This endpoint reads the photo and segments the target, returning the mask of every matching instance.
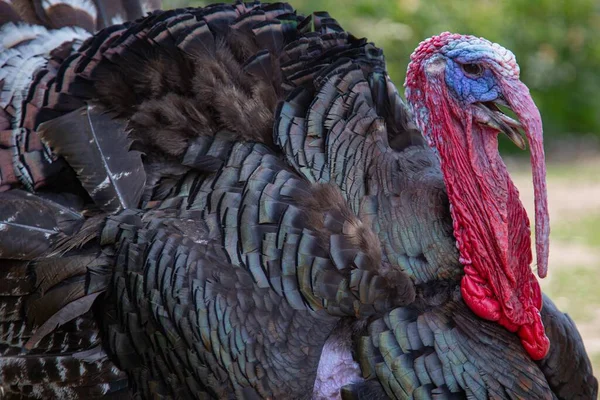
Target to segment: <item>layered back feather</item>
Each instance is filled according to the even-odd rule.
[[[562,382],[560,373],[550,385],[543,370],[525,356],[514,335],[473,318],[457,292],[462,271],[455,247],[444,186],[435,155],[426,147],[387,72],[381,49],[346,32],[326,12],[301,17],[286,3],[240,2],[152,13],[137,20],[149,2],[45,1],[22,8],[5,0],[0,3],[7,11],[0,38],[5,49],[0,57],[0,140],[0,202],[7,204],[0,212],[0,351],[1,386],[10,396],[80,398],[134,394],[143,398],[300,398],[336,396],[343,385],[346,398],[466,396],[483,398],[508,378],[493,369],[470,363],[457,378],[447,373],[456,355],[451,344],[438,352],[432,337],[450,337],[478,350],[475,331],[514,350],[515,356],[506,356],[497,345],[491,354],[519,367],[521,385],[502,394],[518,395],[527,387],[540,398]],[[328,374],[319,364],[341,336],[347,356],[341,374]],[[45,24],[54,30],[24,24],[15,19]],[[590,374],[584,355],[580,357],[581,369]],[[471,390],[472,381],[482,385],[480,391]]]
[[[128,378],[109,359],[102,344],[101,325],[93,310],[95,300],[105,291],[112,269],[109,258],[98,254],[93,245],[85,250],[71,239],[76,233],[84,243],[98,234],[94,219],[87,219],[89,197],[97,197],[82,190],[75,172],[41,140],[36,119],[47,100],[48,86],[54,82],[61,64],[95,31],[109,25],[141,16],[148,11],[142,3],[123,1],[33,1],[5,0],[0,3],[0,135],[2,143],[0,153],[0,257],[2,289],[0,295],[1,320],[0,359],[0,381],[2,398],[81,398],[118,397],[128,392]],[[70,135],[60,132],[53,142],[73,147],[77,141],[63,142]],[[88,150],[88,138],[82,135],[79,140],[86,142],[73,152]],[[66,255],[61,246],[78,248]],[[100,153],[91,146],[89,153]],[[91,161],[87,166],[103,164]]]

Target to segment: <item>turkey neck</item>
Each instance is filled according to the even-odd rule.
[[[545,335],[539,312],[541,308],[541,292],[538,283],[530,269],[531,254],[529,220],[505,165],[498,152],[497,132],[474,122],[470,105],[461,105],[452,99],[441,82],[434,80],[427,83],[426,96],[415,96],[416,101],[412,104],[419,125],[438,155],[448,195],[453,223],[454,235],[465,274],[461,283],[461,292],[464,300],[474,313],[483,318],[497,322],[509,330],[518,333],[524,346],[533,358],[540,359],[548,351],[548,340]]]
[[[531,260],[529,220],[518,197],[518,193],[497,150],[497,133],[472,125],[470,115],[466,115],[467,125],[463,131],[456,126],[444,131],[445,139],[437,145],[449,199],[455,237],[466,276],[463,280],[462,287],[463,296],[477,315],[490,320],[500,320],[512,330],[516,328],[510,324],[520,325],[533,322],[532,317],[526,310],[534,304],[523,294],[530,291],[529,267]],[[472,293],[484,290],[484,295]]]

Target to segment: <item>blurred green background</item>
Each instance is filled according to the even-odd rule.
[[[384,50],[390,75],[398,87],[402,85],[410,55],[421,40],[444,31],[478,35],[501,44],[515,53],[522,71],[521,78],[528,85],[543,117],[548,164],[548,190],[552,226],[549,276],[542,283],[543,289],[563,311],[568,312],[576,322],[594,365],[595,374],[600,375],[600,76],[600,0],[344,0],[287,0],[303,14],[326,10],[354,35],[367,37]],[[529,215],[533,216],[533,193],[527,153],[516,153],[506,159]],[[163,0],[164,8],[206,5],[212,1]],[[515,146],[503,146],[502,151],[515,151]]]

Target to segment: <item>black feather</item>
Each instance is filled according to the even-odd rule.
[[[55,241],[73,234],[83,223],[83,217],[76,211],[59,203],[19,190],[13,190],[8,192],[0,193],[0,258],[4,258],[30,260],[40,256],[49,250]]]
[[[341,396],[342,400],[384,400],[388,398],[381,384],[376,380],[367,380],[369,381],[360,382],[347,385],[341,388]]]
[[[106,211],[114,211],[138,206],[145,185],[146,177],[140,153],[130,149],[131,142],[126,133],[126,122],[113,119],[110,114],[104,113],[96,106],[89,105],[63,116],[44,123],[39,127],[40,137],[58,154],[64,157],[77,174],[82,184],[97,206]]]

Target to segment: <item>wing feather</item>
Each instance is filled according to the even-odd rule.
[[[76,172],[83,186],[99,208],[108,211],[114,211],[138,206],[146,181],[146,177],[140,153],[129,149],[131,144],[126,131],[126,122],[114,119],[110,114],[104,113],[96,106],[90,105],[44,123],[39,128],[40,135],[56,153],[64,157],[69,164]]]

